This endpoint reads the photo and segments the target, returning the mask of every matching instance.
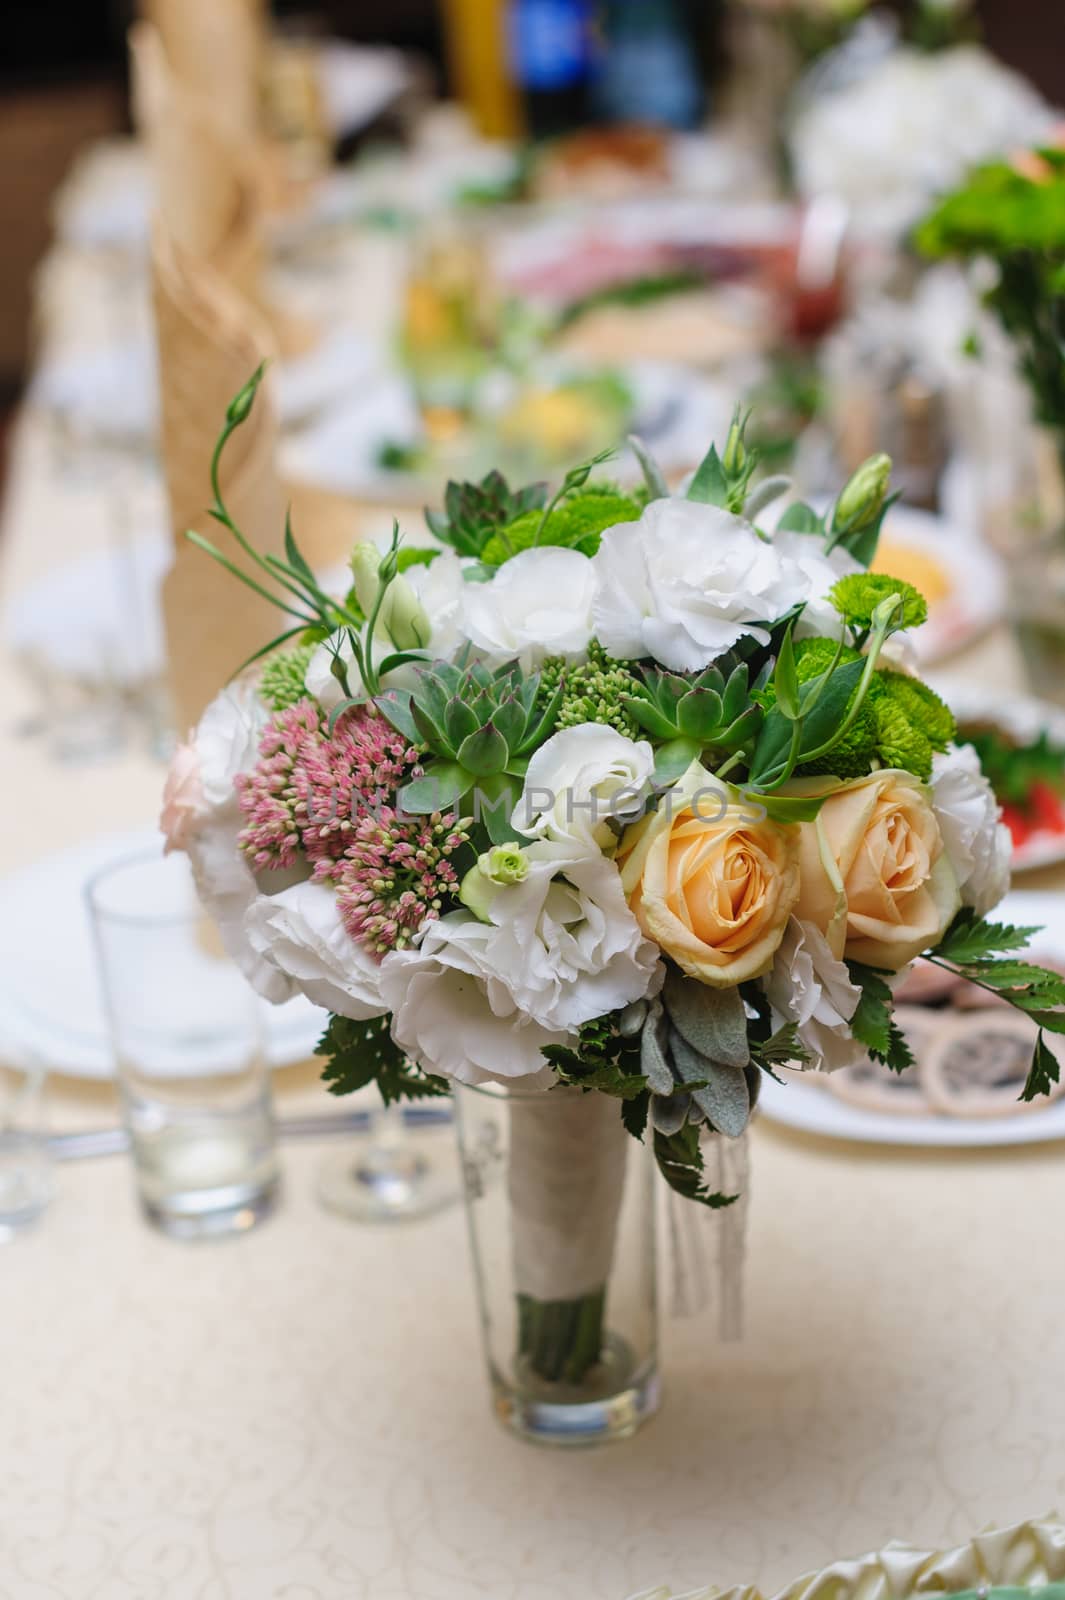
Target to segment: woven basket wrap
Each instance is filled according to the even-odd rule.
[[[207,100],[231,135],[249,145],[259,131],[260,99],[268,40],[265,0],[143,0],[142,13],[157,30],[169,65],[178,82]]]
[[[858,1559],[837,1562],[819,1572],[799,1578],[780,1591],[772,1600],[915,1600],[919,1596],[949,1595],[986,1586],[1038,1587],[1065,1580],[1065,1522],[1055,1513],[1043,1518],[980,1534],[962,1546],[934,1553],[893,1542],[883,1550]],[[765,1600],[756,1587],[719,1588],[713,1585],[679,1596],[666,1587],[640,1593],[631,1600]]]
[[[240,140],[206,97],[203,86],[189,87],[173,70],[157,28],[143,22],[130,30],[132,96],[136,125],[150,152],[157,211],[168,234],[185,252],[210,266],[268,322],[280,353],[294,355],[308,348],[315,336],[305,321],[275,307],[264,288],[264,249],[262,239],[262,201],[259,166],[253,142]]]
[[[216,273],[191,258],[157,226],[152,244],[153,282],[161,387],[161,446],[175,546],[173,563],[164,582],[163,599],[168,651],[168,672],[178,730],[190,728],[236,667],[286,626],[282,614],[226,573],[182,536],[191,527],[225,547],[225,553],[247,566],[230,536],[205,513],[211,499],[208,465],[230,401],[272,349],[268,331]],[[231,515],[252,544],[264,553],[283,554],[284,507],[277,474],[277,417],[267,376],[247,422],[232,435],[222,462],[222,487]]]
[[[511,1103],[508,1185],[512,1219],[515,1279],[518,1292],[542,1301],[572,1301],[603,1288],[608,1282],[613,1260],[630,1138],[622,1124],[618,1102],[603,1094],[559,1089]]]

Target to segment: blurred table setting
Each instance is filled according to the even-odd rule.
[[[761,458],[757,483],[786,476],[815,523],[860,464],[887,451],[896,469],[874,571],[919,588],[930,605],[891,667],[920,675],[956,712],[958,742],[977,753],[1011,837],[1013,881],[1002,919],[1045,928],[1038,959],[1065,972],[1065,379],[1065,158],[1058,112],[971,34],[967,9],[922,0],[902,22],[865,7],[727,0],[728,67],[709,90],[694,51],[677,55],[682,6],[597,8],[556,6],[548,47],[530,0],[441,3],[451,99],[419,57],[273,18],[254,0],[146,0],[129,31],[130,131],[81,149],[52,203],[52,243],[35,277],[31,367],[7,434],[0,525],[0,760],[8,780],[0,849],[0,1344],[6,1372],[0,1600],[593,1600],[936,1593],[1053,1587],[1065,1580],[1065,1400],[1056,1219],[1065,1200],[1065,1098],[1018,1107],[1031,1033],[924,963],[899,986],[899,1021],[919,1059],[911,1079],[868,1060],[817,1083],[774,1073],[721,1184],[751,1176],[741,1204],[684,1228],[660,1184],[639,1223],[665,1240],[657,1267],[668,1383],[660,1417],[604,1451],[534,1450],[492,1421],[478,1341],[492,1354],[491,1293],[471,1282],[463,1207],[508,1137],[462,1090],[458,1148],[449,1098],[383,1106],[370,1072],[348,1099],[328,1094],[317,1054],[333,990],[256,995],[196,898],[205,867],[181,854],[183,750],[220,687],[275,634],[312,655],[297,590],[354,606],[364,542],[379,574],[400,547],[419,598],[471,492],[533,513],[535,547],[576,462],[609,504],[643,510],[650,482],[679,497],[736,431]],[[233,771],[264,730],[252,704],[210,735]],[[278,574],[290,614],[277,621],[261,583]],[[257,582],[229,582],[207,550],[231,568],[249,554]]]

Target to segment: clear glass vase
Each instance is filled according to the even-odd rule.
[[[654,1170],[652,1153],[625,1133],[618,1102],[600,1094],[564,1089],[522,1093],[498,1087],[454,1086],[470,1237],[488,1371],[495,1411],[505,1427],[535,1442],[558,1445],[588,1445],[631,1435],[658,1407]]]

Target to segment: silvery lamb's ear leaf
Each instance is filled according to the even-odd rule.
[[[760,1096],[763,1079],[763,1073],[758,1067],[749,1066],[744,1069],[750,1100],[750,1107],[752,1114],[756,1107]]]
[[[663,1000],[674,1028],[697,1053],[728,1066],[741,1068],[748,1063],[750,1056],[745,1007],[738,989],[713,989],[671,967],[667,973],[663,993]]]
[[[745,1130],[750,1116],[751,1102],[745,1069],[726,1065],[711,1060],[699,1054],[672,1028],[670,1034],[670,1055],[677,1072],[684,1083],[689,1086],[693,1103],[700,1108],[714,1127],[727,1136],[736,1137]]]
[[[714,1128],[728,1137],[739,1137],[747,1128],[751,1112],[751,1098],[744,1069],[726,1066],[719,1063],[711,1063],[707,1077],[707,1087],[694,1092],[693,1096],[704,1109]]]
[[[660,1003],[655,1002],[652,1006],[641,1033],[641,1070],[653,1091],[658,1095],[670,1095],[674,1088],[674,1079],[666,1054],[664,1042],[665,1034],[665,1021]]]
[[[685,1093],[675,1093],[668,1097],[655,1094],[652,1099],[652,1122],[656,1131],[670,1137],[680,1132],[687,1119],[691,1105],[691,1098]]]
[[[669,489],[658,463],[641,439],[635,435],[630,435],[627,441],[640,466],[650,500],[668,497]]]

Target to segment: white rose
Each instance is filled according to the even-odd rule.
[[[359,1021],[382,1015],[387,1008],[380,991],[380,963],[345,929],[332,888],[306,880],[272,896],[258,895],[246,911],[244,925],[250,947],[289,978],[293,989],[327,1010]]]
[[[592,609],[596,584],[593,562],[576,551],[552,547],[528,549],[505,563],[488,583],[467,583],[463,596],[465,633],[478,652],[496,664],[516,658],[526,671],[538,666],[549,655],[577,656],[585,651],[592,634]]]
[[[644,801],[650,789],[654,767],[654,752],[648,740],[635,742],[608,726],[591,723],[557,732],[530,759],[521,799],[512,816],[512,826],[527,835],[571,843],[584,850],[606,850],[617,842],[609,820],[632,821],[642,813]]]
[[[454,913],[430,924],[417,946],[389,952],[380,967],[382,1001],[392,1013],[391,1032],[396,1044],[427,1071],[473,1084],[500,1079],[524,1079],[547,1085],[552,1073],[541,1052],[547,1045],[571,1042],[567,1033],[545,1028],[520,1011],[507,987],[494,976],[487,958],[498,929],[464,913]]]
[[[867,1051],[854,1037],[849,1025],[860,999],[860,990],[851,982],[846,964],[834,957],[823,934],[811,923],[791,917],[769,974],[763,979],[763,987],[771,1005],[775,1028],[789,1021],[796,1024],[799,1037],[813,1058],[815,1065],[829,1072],[861,1063]]]
[[[982,916],[1004,897],[1010,882],[1011,837],[1007,828],[1000,822],[1000,809],[973,747],[961,744],[933,757],[932,802],[946,851],[959,882],[963,904],[974,908]]]
[[[549,1030],[567,1031],[646,996],[661,980],[658,946],[644,936],[627,902],[616,865],[601,854],[573,856],[570,845],[538,841],[525,849],[528,871],[522,881],[498,887],[484,911],[493,925],[493,937],[484,952],[482,970],[506,989],[521,1012]]]
[[[755,624],[775,621],[808,595],[809,581],[792,560],[786,560],[771,542],[763,539],[748,522],[719,508],[674,497],[652,501],[637,523],[621,524],[606,531],[593,564],[599,586],[593,613],[594,632],[611,655],[625,660],[649,655],[673,671],[696,671],[704,668],[748,634],[766,643],[769,634]]]

